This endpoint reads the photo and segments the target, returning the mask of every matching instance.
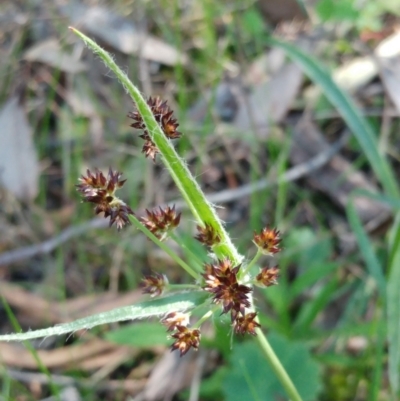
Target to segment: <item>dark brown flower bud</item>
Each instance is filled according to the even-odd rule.
[[[245,309],[251,305],[247,295],[252,291],[250,287],[239,283],[237,278],[240,265],[232,268],[232,263],[228,258],[213,265],[207,264],[205,266],[205,272],[203,275],[205,282],[204,290],[213,294],[213,302],[217,304],[222,304],[223,309],[223,313],[231,312],[231,317],[232,321],[236,319],[238,313],[245,314]]]
[[[148,157],[152,159],[154,163],[156,156],[159,152],[158,148],[156,146],[153,142],[153,141],[149,139],[150,140],[146,140],[142,148],[142,152],[145,156],[146,158]]]
[[[142,279],[141,285],[143,293],[147,293],[151,295],[151,297],[160,296],[163,292],[165,288],[168,284],[168,280],[166,276],[162,274],[158,273],[154,273],[154,274],[146,276]]]
[[[170,139],[180,138],[181,134],[177,129],[179,125],[176,119],[172,117],[174,112],[168,107],[166,100],[163,103],[159,97],[154,98],[150,97],[147,102],[156,120],[162,129],[166,137]],[[135,128],[144,130],[144,134],[139,136],[145,140],[142,150],[146,157],[151,157],[154,161],[157,153],[160,153],[152,140],[147,130],[142,117],[138,111],[128,113],[128,117],[134,120],[134,123],[130,125]]]
[[[166,317],[161,320],[161,323],[167,327],[167,331],[171,331],[175,330],[178,326],[182,326],[187,327],[189,324],[189,315],[185,313],[179,312],[172,312],[168,314],[167,313]]]
[[[172,344],[171,349],[180,351],[180,355],[182,356],[188,352],[190,348],[197,350],[199,346],[201,334],[199,329],[191,329],[184,326],[179,326],[175,326],[177,331],[170,336],[177,340]]]
[[[204,227],[198,225],[197,227],[198,233],[195,237],[195,239],[204,244],[207,246],[211,247],[221,242],[221,239],[219,235],[215,230],[210,224],[206,223]]]
[[[159,207],[159,210],[152,211],[146,210],[147,217],[141,217],[140,220],[145,227],[155,235],[158,239],[163,240],[167,238],[169,232],[176,228],[179,224],[181,215],[181,213],[176,213],[175,206],[171,207],[168,206],[164,208]]]
[[[277,280],[279,276],[279,269],[276,265],[275,267],[264,267],[256,277],[256,284],[259,286],[263,287],[267,287],[278,284]]]
[[[282,250],[279,247],[280,241],[281,243],[280,232],[276,229],[270,229],[266,227],[262,230],[260,234],[254,233],[253,241],[261,251],[264,254],[268,255],[272,255]]]
[[[257,315],[257,313],[249,313],[242,316],[238,316],[234,321],[234,330],[236,334],[241,334],[243,335],[247,333],[247,334],[256,335],[255,329],[258,327],[261,327],[259,323],[255,320]]]
[[[129,224],[129,214],[134,214],[130,207],[125,204],[122,200],[115,196],[115,192],[123,186],[126,180],[120,180],[122,173],[116,171],[114,172],[110,167],[107,177],[100,171],[96,169],[93,175],[89,169],[87,171],[87,176],[82,175],[80,179],[81,184],[76,185],[78,191],[81,192],[84,201],[90,202],[96,204],[95,211],[96,214],[104,213],[105,218],[110,217],[110,226],[115,223],[118,229],[121,229],[124,225]]]

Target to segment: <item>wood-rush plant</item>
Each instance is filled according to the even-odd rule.
[[[233,331],[237,334],[255,336],[263,352],[291,400],[297,401],[301,398],[261,329],[252,296],[254,286],[268,287],[277,284],[279,267],[263,268],[255,275],[252,268],[263,254],[274,255],[280,251],[280,232],[275,229],[265,228],[259,233],[254,234],[253,241],[258,250],[252,261],[248,262],[239,254],[212,205],[208,201],[182,159],[175,150],[172,141],[182,134],[177,130],[178,124],[166,102],[156,98],[144,99],[136,87],[115,63],[110,55],[78,30],[70,28],[92,51],[98,55],[117,77],[133,100],[136,109],[127,116],[134,121],[131,126],[144,132],[140,136],[144,141],[142,152],[154,161],[158,156],[170,173],[198,223],[196,239],[209,249],[211,262],[204,265],[203,271],[199,272],[184,261],[163,242],[179,224],[181,216],[173,207],[161,207],[152,211],[146,210],[146,216],[137,218],[130,207],[115,195],[116,191],[124,185],[125,180],[121,180],[122,173],[110,169],[107,176],[97,170],[81,177],[77,188],[84,200],[95,204],[95,214],[101,213],[120,229],[129,223],[133,224],[164,250],[194,278],[194,284],[184,287],[170,284],[164,275],[157,273],[144,278],[142,284],[143,292],[151,295],[152,299],[140,304],[117,309],[46,329],[0,336],[0,340],[23,340],[72,332],[106,323],[158,316],[171,334],[173,350],[179,350],[181,357],[191,349],[197,350],[201,343],[201,325],[214,315],[229,314]],[[190,316],[194,309],[207,306],[208,311],[199,319],[190,323]]]

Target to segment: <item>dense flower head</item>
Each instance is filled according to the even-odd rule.
[[[277,253],[281,251],[281,248],[279,247],[280,241],[281,243],[280,232],[276,229],[271,229],[267,227],[263,228],[260,234],[254,233],[253,241],[261,251],[264,254],[268,255],[272,255]]]
[[[179,350],[181,357],[188,352],[191,347],[197,351],[200,343],[200,337],[201,337],[199,329],[192,329],[185,326],[177,325],[175,333],[170,336],[176,340],[171,346],[172,350]]]
[[[161,321],[161,323],[167,327],[167,331],[171,331],[176,330],[177,326],[182,326],[187,327],[189,324],[189,316],[187,313],[177,312],[169,312]]]
[[[231,318],[233,322],[236,319],[239,313],[243,316],[245,315],[245,308],[250,307],[250,302],[247,295],[252,291],[251,288],[238,282],[238,274],[240,267],[240,265],[233,267],[231,261],[227,259],[218,261],[216,264],[206,264],[203,276],[205,280],[204,290],[213,294],[213,302],[217,304],[222,304],[223,309],[223,313],[231,312]]]
[[[175,206],[171,207],[168,206],[164,208],[160,207],[154,211],[150,211],[146,209],[147,217],[141,217],[140,219],[141,223],[159,239],[163,240],[167,237],[169,232],[174,229],[180,224],[181,213],[176,213]]]
[[[88,168],[86,175],[82,175],[79,180],[81,183],[76,186],[78,191],[82,194],[84,201],[90,202],[96,204],[95,211],[96,214],[104,213],[105,218],[110,217],[110,226],[115,223],[118,229],[121,229],[124,225],[129,224],[129,219],[128,215],[133,213],[130,207],[125,204],[122,200],[115,196],[115,192],[123,186],[126,180],[121,180],[122,173],[115,171],[115,172],[110,168],[106,177],[102,172],[96,169],[94,174]]]
[[[264,267],[256,277],[256,284],[263,287],[270,287],[270,286],[278,284],[277,280],[279,276],[279,268],[276,266],[272,267]]]
[[[197,225],[198,234],[195,237],[195,239],[207,246],[211,247],[221,242],[221,240],[220,236],[216,231],[211,224],[205,223],[204,227],[199,225]]]
[[[147,102],[156,120],[162,129],[166,137],[170,139],[175,139],[181,137],[181,132],[177,131],[179,125],[173,116],[173,112],[167,104],[167,101],[163,101],[158,97],[154,98],[150,97]],[[130,125],[132,127],[143,130],[145,134],[139,135],[145,142],[143,146],[142,151],[147,157],[151,157],[154,161],[156,156],[159,151],[151,138],[141,115],[138,111],[132,111],[127,116],[135,121]]]
[[[254,330],[258,327],[261,327],[259,323],[256,320],[257,313],[255,312],[250,312],[252,313],[248,313],[243,316],[239,316],[235,319],[234,324],[234,330],[236,334],[243,334],[241,335],[247,334],[256,335],[256,331]]]
[[[161,295],[168,284],[168,280],[166,276],[160,273],[153,273],[152,275],[148,275],[143,278],[141,284],[142,292],[145,293],[149,294],[153,297]]]

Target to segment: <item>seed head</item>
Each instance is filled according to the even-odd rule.
[[[205,282],[204,290],[213,294],[213,302],[217,304],[222,304],[223,309],[223,313],[231,312],[231,318],[233,322],[239,314],[237,313],[245,314],[245,308],[251,306],[247,294],[252,291],[250,287],[238,283],[237,277],[240,266],[232,267],[232,262],[226,259],[214,264],[205,264],[205,272],[203,275]]]
[[[185,313],[179,312],[170,312],[170,313],[166,315],[166,317],[161,320],[161,323],[167,327],[167,331],[171,331],[176,330],[177,326],[182,326],[187,327],[189,324],[189,315]]]
[[[221,239],[219,235],[211,225],[207,223],[206,222],[204,227],[197,225],[198,234],[195,237],[195,239],[207,246],[211,247],[216,244],[220,243]]]
[[[151,139],[147,139],[149,140],[145,140],[145,142],[143,145],[142,149],[142,153],[145,154],[145,158],[150,157],[153,161],[154,163],[157,154],[159,153],[159,150]]]
[[[261,327],[259,323],[255,320],[257,315],[258,314],[254,312],[252,313],[248,313],[243,316],[239,316],[235,319],[234,324],[234,330],[236,334],[241,334],[243,335],[247,333],[252,335],[256,335],[255,329],[258,327]]]
[[[171,207],[168,206],[164,208],[160,207],[159,206],[159,210],[152,211],[146,210],[147,217],[141,217],[140,220],[144,226],[154,234],[158,239],[163,240],[169,235],[167,234],[178,226],[180,221],[181,213],[176,213],[175,206]]]
[[[104,213],[105,218],[110,217],[110,226],[115,223],[119,231],[124,225],[129,224],[129,219],[128,215],[133,213],[130,207],[125,204],[122,200],[115,196],[115,192],[123,186],[126,180],[121,180],[122,173],[116,171],[114,172],[110,167],[107,177],[100,171],[96,169],[94,175],[88,168],[86,177],[83,174],[79,180],[81,183],[76,185],[77,189],[82,195],[84,201],[90,202],[96,204],[95,211],[96,214]]]
[[[162,102],[158,96],[154,98],[150,97],[147,102],[156,120],[162,129],[166,137],[170,139],[175,139],[181,137],[181,132],[177,131],[179,125],[173,116],[173,112],[168,106],[166,101]],[[134,123],[130,125],[135,128],[144,130],[144,134],[139,136],[146,141],[143,146],[142,151],[147,157],[151,157],[154,161],[157,153],[160,153],[152,140],[146,128],[146,126],[141,115],[138,111],[133,111],[128,114],[128,117],[134,120]]]
[[[160,296],[163,292],[165,288],[168,284],[168,280],[166,276],[162,274],[158,273],[153,273],[155,274],[145,276],[142,280],[141,285],[143,294],[144,293],[146,293],[151,295],[151,297]]]
[[[254,233],[253,241],[261,251],[264,254],[268,255],[272,255],[281,251],[281,248],[279,247],[280,241],[281,243],[280,232],[276,229],[270,229],[267,227],[263,228],[260,234]]]
[[[177,325],[175,333],[170,336],[176,340],[171,347],[172,351],[178,349],[180,352],[180,356],[182,356],[188,352],[190,348],[197,350],[199,346],[201,334],[200,335],[200,330],[196,329],[191,329],[185,326]]]
[[[267,287],[278,284],[277,280],[279,276],[279,268],[276,266],[272,267],[264,267],[256,277],[256,284],[262,287]]]

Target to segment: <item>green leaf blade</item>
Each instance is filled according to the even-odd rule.
[[[391,262],[389,268],[389,276],[387,282],[386,296],[387,296],[387,334],[389,349],[389,356],[388,360],[389,372],[389,379],[394,395],[398,392],[400,387],[399,382],[400,384],[400,293],[399,289],[400,277],[400,226],[397,220],[396,228],[397,229],[393,236],[395,242],[393,244],[392,249]]]
[[[87,330],[99,325],[129,320],[138,320],[153,317],[162,316],[170,312],[181,312],[190,310],[203,303],[207,297],[206,293],[199,291],[194,291],[185,293],[175,294],[156,299],[150,300],[136,305],[128,306],[97,314],[70,322],[43,329],[19,333],[8,334],[0,336],[0,341],[20,341],[70,333],[80,330]]]
[[[400,197],[400,191],[393,173],[385,157],[378,152],[377,142],[371,127],[361,113],[359,109],[349,95],[345,92],[336,84],[327,70],[312,57],[291,44],[281,41],[275,38],[271,38],[267,41],[273,46],[281,47],[288,55],[291,58],[300,65],[303,70],[313,82],[319,85],[330,102],[336,107],[351,130],[356,137],[375,173],[385,189],[387,194],[396,198]]]

